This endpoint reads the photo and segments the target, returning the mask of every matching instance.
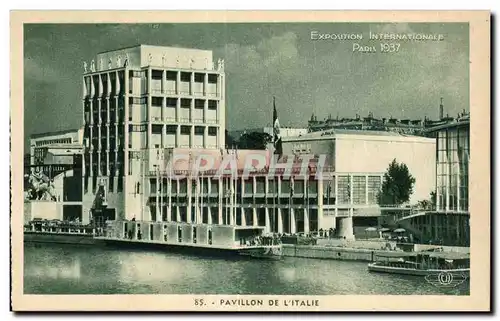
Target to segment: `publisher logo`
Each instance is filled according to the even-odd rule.
[[[459,273],[446,271],[441,271],[443,272],[429,274],[425,277],[426,281],[435,286],[442,287],[455,287],[463,283],[467,279],[467,275],[463,273]]]

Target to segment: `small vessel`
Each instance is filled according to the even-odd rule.
[[[368,264],[368,270],[371,272],[379,272],[420,276],[425,276],[425,277],[442,274],[450,274],[465,278],[469,277],[470,273],[470,258],[469,254],[450,252],[389,252],[381,254],[377,254],[377,257],[384,258]]]
[[[102,235],[97,235],[93,238],[109,245],[113,245],[140,248],[153,247],[167,250],[216,255],[240,255],[258,258],[280,259],[282,255],[282,245],[278,238],[265,235],[263,227],[190,223],[182,222],[156,222],[132,220],[128,221],[108,221]]]

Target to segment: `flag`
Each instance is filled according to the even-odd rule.
[[[277,114],[276,104],[275,101],[275,97],[273,97],[273,109],[274,107],[273,116],[273,140],[275,151],[274,153],[280,155],[280,157],[283,153],[282,148],[282,142],[280,132],[280,126]]]

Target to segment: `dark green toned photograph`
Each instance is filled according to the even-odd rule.
[[[214,23],[24,23],[23,28],[24,140],[18,142],[24,147],[23,295],[176,294],[201,295],[191,303],[199,307],[252,307],[265,309],[279,303],[281,308],[320,308],[322,296],[368,295],[471,296],[471,203],[469,171],[471,156],[471,30],[468,22],[284,22]],[[281,301],[258,299],[261,295],[293,296]],[[224,299],[207,300],[206,295],[223,295]]]

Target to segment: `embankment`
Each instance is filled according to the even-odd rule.
[[[70,244],[93,245],[98,243],[98,241],[94,239],[92,235],[81,235],[58,233],[42,233],[24,232],[24,243],[47,243]]]
[[[382,250],[360,249],[356,248],[334,247],[299,245],[298,246],[292,245],[283,245],[283,256],[308,258],[342,260],[372,262],[376,257],[377,253],[387,252]]]

